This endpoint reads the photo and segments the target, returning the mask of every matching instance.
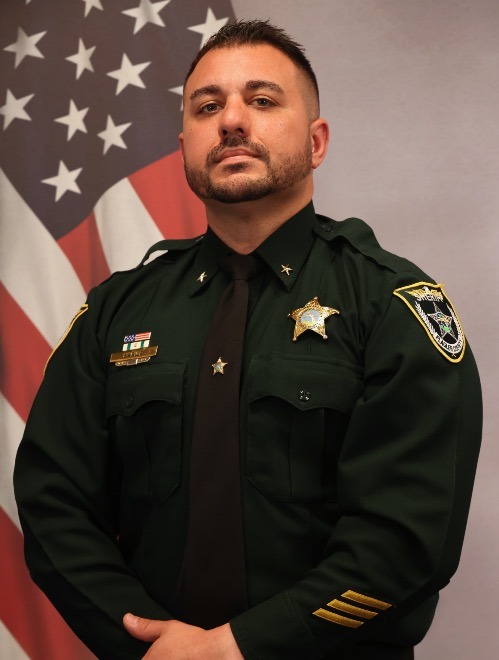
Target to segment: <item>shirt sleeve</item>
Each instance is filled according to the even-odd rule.
[[[326,654],[351,648],[359,643],[387,637],[397,644],[397,629],[403,620],[445,586],[457,568],[465,530],[481,436],[481,391],[474,358],[468,345],[460,363],[451,363],[433,344],[423,326],[399,297],[392,295],[396,282],[387,294],[383,317],[367,342],[365,353],[364,393],[352,413],[338,462],[338,501],[340,517],[331,534],[321,562],[291,588],[250,609],[231,621],[232,631],[246,659],[263,660],[278,658],[320,658]]]
[[[21,523],[25,538],[25,558],[33,579],[47,595],[74,631],[99,659],[122,659],[142,658],[150,646],[131,637],[123,627],[122,616],[129,611],[143,617],[166,620],[172,617],[151,598],[127,566],[119,547],[117,516],[120,490],[118,472],[104,416],[105,376],[95,325],[93,297],[90,293],[88,312],[80,314],[48,363],[44,379],[34,402],[16,460],[14,482]]]

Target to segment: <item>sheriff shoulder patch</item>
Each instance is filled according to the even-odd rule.
[[[451,362],[458,362],[462,360],[465,349],[466,340],[459,320],[451,302],[447,297],[441,284],[433,284],[425,282],[418,282],[414,284],[396,289],[393,293],[401,299],[409,308],[422,325],[432,342],[440,353]]]
[[[44,374],[50,361],[54,354],[64,341],[68,335],[78,318],[85,313],[88,309],[88,304],[83,304],[74,316],[69,325],[60,339],[52,351],[45,365]]]

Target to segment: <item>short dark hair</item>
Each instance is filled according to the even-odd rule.
[[[284,30],[273,25],[269,21],[255,20],[246,21],[240,20],[222,27],[218,32],[211,36],[198,53],[191,65],[185,78],[184,85],[190,77],[198,63],[206,53],[213,49],[227,48],[248,45],[268,44],[276,48],[289,57],[304,74],[312,86],[319,102],[319,90],[316,76],[302,46],[290,37]]]

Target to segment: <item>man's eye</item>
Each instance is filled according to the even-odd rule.
[[[275,105],[270,99],[266,98],[258,98],[253,101],[253,103],[258,107],[263,107],[261,108],[267,107],[271,107]]]
[[[205,105],[201,107],[199,112],[207,114],[216,112],[219,108],[220,106],[216,103],[212,102]]]

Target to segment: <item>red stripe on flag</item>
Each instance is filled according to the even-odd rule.
[[[2,284],[0,284],[0,308],[2,312],[0,316],[0,363],[2,367],[0,371],[0,389],[21,418],[26,420],[35,395],[41,381],[46,361],[51,351],[51,347]]]
[[[102,246],[93,211],[82,223],[57,241],[59,245],[70,261],[78,276],[86,292],[96,285],[109,277],[110,271]],[[75,301],[76,306],[82,301]]]
[[[94,657],[70,629],[47,599],[31,580],[23,559],[23,544],[22,535],[4,511],[0,508],[0,571],[0,583],[2,587],[2,596],[0,600],[0,618],[31,660],[86,660]]]
[[[176,151],[171,154],[141,169],[128,177],[137,194],[164,236],[173,239],[193,237],[202,234],[206,231],[206,220],[204,206],[188,187],[185,177],[180,151]]]

